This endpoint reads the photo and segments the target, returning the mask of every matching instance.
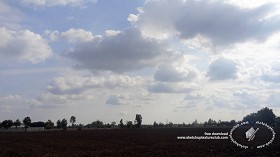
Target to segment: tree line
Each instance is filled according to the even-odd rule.
[[[136,117],[133,125],[132,121],[127,121],[126,125],[124,124],[123,123],[121,118],[120,122],[117,126],[115,121],[105,124],[101,121],[99,120],[94,121],[91,123],[86,125],[80,124],[75,124],[76,122],[76,118],[75,116],[71,116],[69,122],[73,125],[68,126],[68,121],[64,118],[61,120],[57,120],[56,125],[50,119],[46,122],[42,122],[40,121],[36,122],[32,122],[30,117],[25,117],[22,121],[22,122],[18,119],[15,121],[10,120],[5,120],[0,123],[0,128],[2,128],[2,127],[6,129],[10,128],[14,126],[16,128],[20,126],[24,125],[25,128],[32,127],[43,127],[46,129],[52,129],[56,128],[60,129],[67,130],[67,128],[76,128],[79,130],[81,130],[83,128],[114,128],[118,127],[123,128],[140,128],[142,123],[142,117],[140,114],[136,114]]]
[[[280,126],[280,117],[278,117],[274,114],[272,109],[266,107],[259,110],[255,113],[251,113],[247,115],[240,121],[231,120],[229,121],[225,121],[219,120],[217,121],[210,118],[209,120],[202,123],[195,120],[191,123],[187,124],[184,123],[180,124],[174,124],[171,122],[166,123],[166,124],[154,122],[152,125],[142,125],[142,118],[141,114],[136,114],[135,118],[134,123],[132,121],[128,121],[124,125],[122,118],[118,124],[114,121],[106,124],[99,120],[94,121],[91,123],[86,125],[80,124],[76,124],[76,117],[72,115],[68,121],[72,124],[68,126],[68,122],[65,118],[57,120],[56,125],[50,119],[46,122],[32,122],[30,117],[25,117],[22,122],[18,119],[14,121],[10,120],[5,120],[0,123],[0,128],[4,128],[6,129],[10,128],[14,126],[16,128],[20,126],[24,125],[25,128],[30,127],[43,127],[46,129],[52,129],[56,128],[65,130],[68,128],[77,128],[79,131],[83,128],[133,128],[148,127],[160,128],[183,127],[200,127],[223,126],[233,126],[239,123],[247,121],[253,124],[257,121],[260,121],[272,126]]]

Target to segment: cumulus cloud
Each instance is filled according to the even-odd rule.
[[[133,14],[129,14],[129,17],[128,15],[127,21],[132,22],[134,22],[138,21],[138,16]]]
[[[70,28],[69,30],[65,31],[60,33],[60,32],[56,30],[54,31],[49,30],[45,30],[44,33],[50,40],[51,41],[63,40],[73,44],[73,43],[88,42],[92,40],[93,40],[94,36],[93,36],[92,32],[88,31],[84,29],[82,29]]]
[[[233,61],[232,60],[221,57],[211,63],[211,64],[208,71],[207,76],[210,77],[210,80],[220,80],[233,79],[237,78],[237,71],[238,73],[237,67],[237,63],[236,63]]]
[[[26,107],[29,105],[33,105],[37,103],[35,100],[31,99],[27,99],[21,96],[17,95],[7,95],[3,96],[0,96],[0,106],[1,112],[10,112],[16,109],[28,108]]]
[[[52,55],[52,51],[46,40],[42,38],[39,34],[36,34],[28,30],[14,31],[8,29],[4,27],[0,27],[0,37],[1,35],[0,44],[0,56],[5,59],[9,58],[14,59],[25,61],[29,61],[33,63],[37,63],[41,61],[43,61]]]
[[[92,33],[83,29],[76,29],[72,28],[66,31],[61,33],[61,38],[66,40],[71,43],[82,42],[89,41],[93,39],[93,37]]]
[[[70,75],[72,76],[63,76],[54,78],[48,86],[48,91],[53,94],[58,95],[76,94],[75,95],[81,94],[86,91],[89,90],[96,88],[103,88],[107,89],[120,88],[126,88],[136,86],[140,86],[144,84],[144,79],[141,77],[131,77],[123,75],[112,75],[107,77],[103,76],[98,77],[90,76],[85,77],[81,76],[76,76]]]
[[[62,6],[66,6],[68,5],[73,6],[77,6],[82,7],[88,3],[95,3],[98,1],[96,0],[21,0],[21,1],[23,4],[37,6],[42,7],[47,6],[45,7]]]
[[[192,39],[198,36],[202,36],[210,40],[214,46],[224,46],[242,42],[249,40],[255,40],[262,41],[268,38],[271,34],[280,29],[279,24],[279,18],[275,17],[275,16],[268,19],[266,18],[269,13],[274,11],[277,9],[274,4],[268,4],[262,5],[252,8],[246,8],[231,4],[221,0],[220,1],[216,0],[201,1],[191,0],[186,1],[184,0],[177,0],[171,3],[167,0],[153,1],[147,1],[147,2],[142,9],[144,13],[139,13],[138,20],[135,24],[140,27],[142,31],[151,36],[157,37],[160,34],[169,36],[172,35],[177,35],[183,39]]]
[[[175,82],[190,81],[197,77],[197,70],[193,67],[188,67],[188,69],[181,69],[174,67],[176,66],[170,65],[168,65],[164,64],[166,65],[161,65],[157,70],[154,75],[154,77],[156,81],[167,82]]]
[[[77,61],[77,67],[87,69],[94,71],[98,70],[109,71],[120,73],[143,69],[144,67],[148,67],[156,65],[160,62],[163,57],[170,54],[166,42],[148,38],[144,38],[141,33],[137,28],[130,28],[114,35],[106,35],[101,38],[97,40],[93,40],[89,42],[80,44],[72,51],[67,54],[67,56]]]

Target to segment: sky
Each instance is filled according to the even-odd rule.
[[[0,121],[7,119],[22,119],[27,116],[31,117],[32,121],[46,121],[50,118],[53,122],[65,118],[69,120],[71,116],[75,116],[78,123],[88,124],[96,120],[100,120],[106,123],[134,120],[137,113],[142,115],[144,124],[151,124],[155,121],[159,122],[188,123],[192,122],[196,119],[201,122],[206,121],[210,118],[217,120],[242,120],[243,117],[264,107],[272,108],[276,115],[280,115],[280,2],[276,0],[261,1],[257,0],[144,0],[0,0]]]

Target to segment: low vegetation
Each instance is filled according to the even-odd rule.
[[[221,126],[219,127],[228,126],[233,126],[239,123],[247,121],[250,123],[255,123],[256,121],[260,121],[272,126],[280,126],[280,117],[276,117],[272,110],[266,107],[261,109],[255,113],[251,113],[245,116],[241,121],[237,121],[233,120],[227,121],[219,120],[217,121],[210,118],[208,121],[203,122],[199,122],[195,119],[192,123],[186,124],[187,123],[178,124],[174,124],[171,122],[166,122],[166,124],[160,123],[162,122],[157,123],[156,121],[151,125],[142,125],[142,118],[141,114],[136,114],[134,122],[132,121],[128,121],[124,124],[122,118],[117,126],[115,121],[108,123],[104,123],[99,120],[93,121],[92,123],[84,125],[85,124],[76,124],[76,116],[71,116],[69,121],[71,124],[70,126],[65,118],[57,120],[56,125],[49,119],[47,122],[32,122],[30,117],[25,117],[22,122],[18,118],[16,121],[8,120],[3,120],[0,124],[0,128],[4,128],[7,129],[13,127],[19,127],[24,125],[25,128],[30,127],[43,127],[46,129],[53,129],[57,128],[60,129],[67,130],[67,128],[77,128],[77,130],[82,130],[82,128],[142,128],[140,127],[149,128],[172,128],[195,127],[204,127]]]

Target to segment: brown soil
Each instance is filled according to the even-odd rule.
[[[31,157],[50,157],[54,156],[58,157],[65,156],[122,156],[161,156],[159,157],[168,156],[245,156],[280,156],[280,128],[274,128],[276,133],[276,137],[272,144],[262,149],[250,148],[246,150],[238,147],[229,140],[178,140],[176,136],[190,136],[194,135],[199,136],[203,136],[205,132],[230,132],[231,128],[151,128],[149,129],[107,129],[93,130],[71,131],[50,131],[27,133],[0,133],[0,156],[7,157],[11,156],[12,157],[22,156]],[[258,133],[258,138],[269,136],[264,132]]]

